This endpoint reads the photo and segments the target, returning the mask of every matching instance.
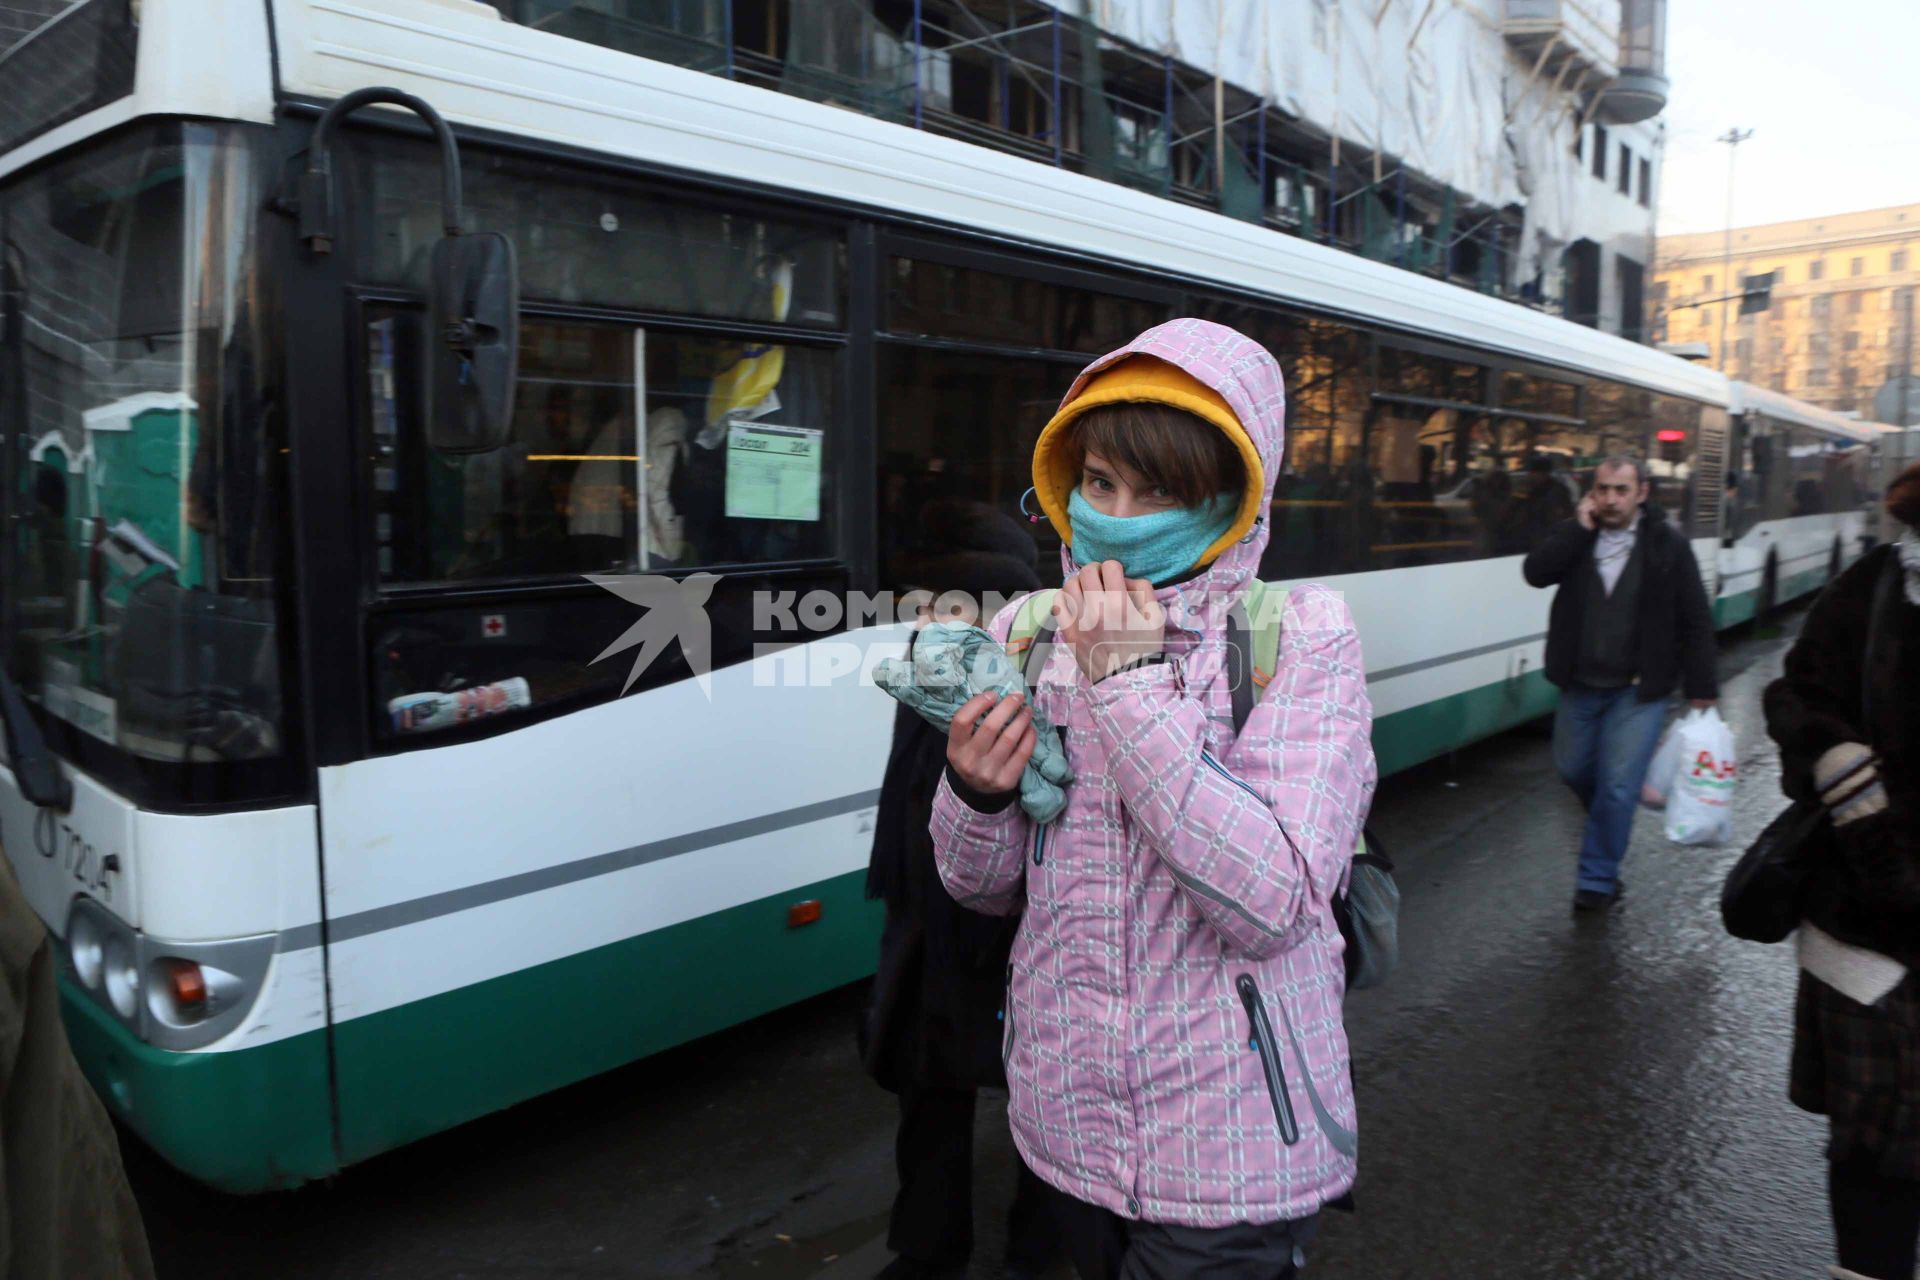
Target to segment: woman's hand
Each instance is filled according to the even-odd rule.
[[[1036,737],[1030,710],[1021,695],[1009,694],[995,702],[993,693],[976,694],[952,717],[946,758],[957,775],[970,787],[983,794],[1001,794],[1015,789],[1035,747]]]
[[[1053,607],[1059,636],[1071,646],[1077,663],[1090,682],[1096,682],[1132,661],[1161,653],[1164,646],[1165,611],[1154,597],[1152,584],[1143,579],[1126,579],[1117,560],[1086,566],[1065,583]]]

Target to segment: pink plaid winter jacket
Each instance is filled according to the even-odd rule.
[[[974,810],[944,782],[933,805],[932,832],[940,874],[956,901],[990,914],[1024,913],[1009,966],[1004,1038],[1013,1136],[1026,1163],[1054,1188],[1134,1220],[1199,1226],[1296,1220],[1350,1188],[1356,1172],[1356,1116],[1343,1023],[1343,946],[1329,906],[1344,877],[1377,780],[1360,646],[1346,605],[1332,590],[1308,584],[1289,592],[1277,671],[1236,739],[1225,667],[1224,598],[1238,598],[1257,571],[1269,525],[1264,519],[1195,578],[1157,591],[1167,611],[1166,663],[1123,672],[1090,687],[1065,644],[1055,644],[1037,682],[1036,702],[1063,731],[1075,776],[1064,815],[1040,830],[1014,804],[991,815]],[[1261,512],[1266,512],[1283,448],[1284,392],[1279,366],[1262,347],[1226,327],[1187,318],[1163,324],[1089,366],[1062,402],[1072,401],[1093,374],[1128,356],[1150,355],[1177,365],[1220,394],[1252,438],[1263,465]],[[1004,643],[1013,618],[1010,606],[990,626]],[[1295,1141],[1283,1139],[1281,1114],[1292,1115]]]

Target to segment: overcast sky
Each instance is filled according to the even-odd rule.
[[[1713,140],[1733,125],[1755,131],[1738,149],[1734,224],[1749,225],[1920,201],[1920,0],[1670,0],[1667,67],[1671,88],[1666,118],[1668,135],[1658,229],[1662,235],[1718,230],[1725,225],[1727,147]]]

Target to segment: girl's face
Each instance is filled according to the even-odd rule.
[[[1089,451],[1084,455],[1080,490],[1086,501],[1103,514],[1119,519],[1173,509],[1182,505],[1164,486],[1152,484],[1131,469]]]

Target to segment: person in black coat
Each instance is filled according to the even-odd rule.
[[[1840,576],[1817,600],[1765,701],[1768,729],[1781,751],[1783,789],[1795,799],[1820,800],[1831,820],[1815,838],[1796,943],[1801,964],[1789,1093],[1796,1106],[1829,1117],[1829,1198],[1840,1260],[1833,1276],[1912,1280],[1920,1234],[1920,969],[1920,534],[1920,466],[1907,471],[1889,491],[1888,511],[1906,527],[1898,542],[1877,548]]]
[[[953,902],[938,877],[929,828],[933,798],[946,766],[947,736],[904,705],[897,708],[892,746],[880,796],[866,891],[887,904],[879,961],[862,1027],[861,1048],[865,1068],[879,1084],[900,1096],[901,1121],[895,1145],[900,1187],[892,1209],[888,1246],[897,1256],[880,1274],[890,1280],[963,1274],[972,1249],[972,1146],[976,1092],[981,1087],[1004,1088],[1002,1015],[1010,950],[1019,920],[969,912]],[[1014,519],[982,503],[943,499],[925,507],[916,544],[897,563],[898,577],[936,598],[921,608],[921,622],[931,620],[936,602],[945,621],[961,595],[975,602],[958,620],[981,622],[978,601],[1039,589],[1034,541]],[[1055,1252],[1045,1198],[1032,1174],[1020,1163],[1007,1250],[1007,1276],[1039,1275]]]
[[[1666,720],[1667,702],[1678,689],[1696,709],[1711,707],[1718,698],[1715,636],[1710,606],[1691,544],[1651,496],[1643,461],[1617,456],[1597,466],[1590,491],[1569,519],[1554,527],[1523,560],[1523,577],[1533,588],[1555,587],[1545,653],[1545,677],[1560,690],[1552,746],[1556,766],[1587,812],[1573,903],[1576,912],[1606,912],[1618,902],[1623,889],[1618,872],[1628,850],[1641,787]]]

